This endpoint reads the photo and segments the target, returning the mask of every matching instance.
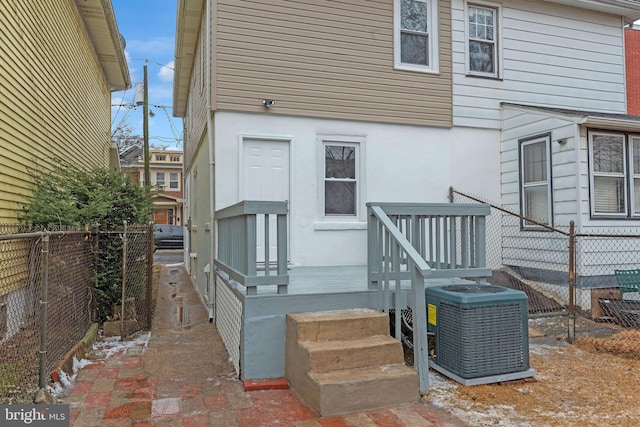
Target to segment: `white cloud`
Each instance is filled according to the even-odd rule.
[[[158,73],[158,76],[160,80],[167,82],[172,82],[173,80],[174,68],[174,61],[170,61],[170,62],[163,66]]]

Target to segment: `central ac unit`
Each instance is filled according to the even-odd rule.
[[[431,353],[430,366],[439,372],[465,385],[474,385],[519,379],[533,376],[534,372],[529,364],[527,295],[523,292],[498,286],[497,285],[451,285],[426,288],[426,299],[428,307],[428,331],[435,336],[435,347]]]

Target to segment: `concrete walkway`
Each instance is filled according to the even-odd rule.
[[[163,266],[151,332],[139,334],[126,341],[102,340],[86,358],[91,362],[79,370],[73,386],[61,401],[71,405],[71,425],[80,427],[99,426],[269,426],[273,425],[303,427],[326,426],[439,426],[457,427],[465,424],[429,404],[418,402],[414,404],[363,413],[358,413],[337,417],[319,417],[307,408],[290,389],[247,391],[237,378],[215,325],[208,323],[208,314],[199,299],[183,267]],[[183,325],[178,324],[175,294],[183,294]]]

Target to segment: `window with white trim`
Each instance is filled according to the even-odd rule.
[[[438,72],[439,66],[438,39],[438,15],[437,0],[394,0],[394,63],[396,68],[415,71],[432,72]]]
[[[627,218],[632,217],[640,217],[640,135],[636,135],[617,132],[589,131],[590,185],[591,212],[593,217]]]
[[[179,173],[177,172],[170,172],[169,183],[169,188],[172,189],[179,189]]]
[[[551,210],[552,204],[550,180],[551,173],[550,168],[550,133],[530,138],[520,140],[521,203],[523,216],[541,224],[550,225],[552,216]],[[535,222],[523,220],[523,228],[536,228]]]
[[[163,172],[157,172],[156,175],[156,188],[159,189],[164,189],[165,185],[166,185],[165,178],[165,173]]]
[[[469,74],[491,77],[499,77],[499,59],[498,38],[499,8],[480,4],[469,3],[467,6],[467,65]]]
[[[359,169],[359,143],[328,141],[324,140],[323,145],[324,162],[323,195],[323,212],[325,216],[333,216],[354,217],[358,215]]]

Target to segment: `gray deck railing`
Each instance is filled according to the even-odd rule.
[[[385,311],[395,308],[395,336],[401,338],[401,310],[405,308],[400,297],[402,281],[410,282],[413,314],[413,338],[415,362],[420,380],[421,393],[428,391],[427,303],[425,296],[425,278],[475,278],[479,282],[485,281],[492,271],[486,267],[485,228],[485,217],[491,213],[489,205],[449,204],[368,203],[368,280],[370,288],[378,290],[378,310]],[[395,291],[394,306],[391,306],[392,285]]]
[[[259,201],[244,201],[215,212],[217,227],[217,239],[218,245],[215,266],[226,274],[233,280],[245,287],[247,295],[256,295],[258,286],[276,285],[278,294],[286,294],[289,281],[287,270],[287,202]],[[258,269],[258,222],[264,229],[264,269]],[[272,242],[269,218],[276,215],[276,242]],[[274,243],[277,248],[277,255],[275,260],[270,260],[270,248]],[[275,261],[275,275],[272,271],[272,261]]]

